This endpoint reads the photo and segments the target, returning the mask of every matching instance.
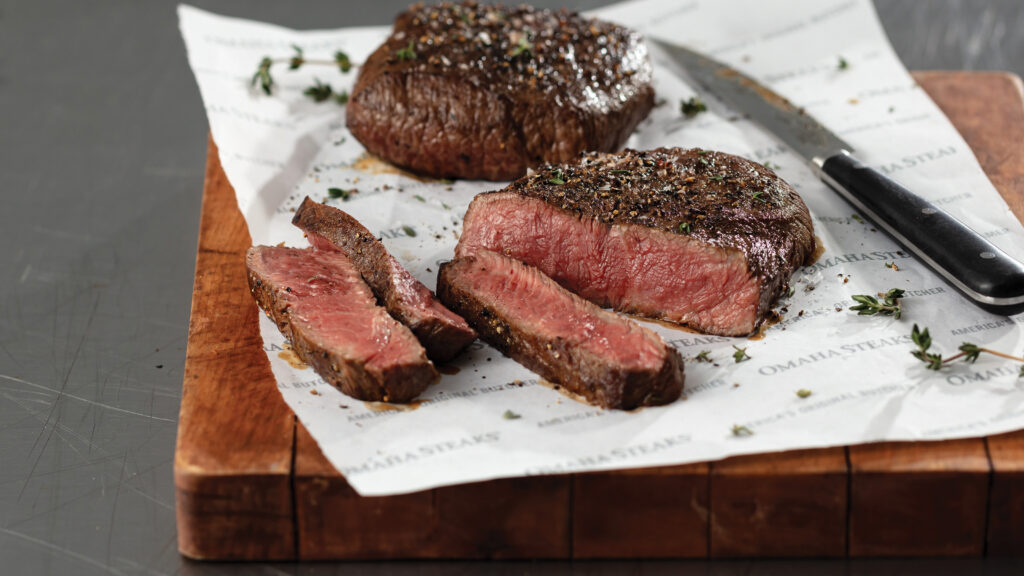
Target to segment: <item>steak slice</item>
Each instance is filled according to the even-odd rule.
[[[397,17],[391,36],[364,62],[346,108],[347,127],[369,152],[415,172],[436,177],[509,180],[523,175],[527,168],[546,162],[567,162],[584,150],[616,151],[653,107],[652,68],[645,42],[636,31],[569,12],[542,10],[527,6],[507,7],[466,2],[462,4],[416,5]]]
[[[607,408],[630,409],[640,406],[666,404],[678,398],[684,385],[683,363],[678,351],[667,346],[654,332],[612,312],[606,311],[567,291],[538,270],[496,253],[481,250],[474,255],[456,259],[440,267],[437,293],[444,303],[464,316],[488,343],[549,381],[559,384],[596,405]]]
[[[344,254],[282,247],[254,246],[248,250],[246,257],[250,290],[259,305],[276,324],[292,345],[294,352],[328,382],[355,399],[407,403],[438,379],[439,375],[412,333],[377,306],[372,293]]]
[[[353,265],[379,301],[395,319],[409,327],[426,349],[427,355],[436,362],[450,361],[477,337],[465,320],[443,306],[429,289],[411,275],[386,249],[376,237],[353,217],[342,210],[318,203],[307,197],[295,213],[293,223],[305,232],[308,240],[316,249],[326,251],[341,251],[350,258]]]
[[[687,325],[708,333],[731,336],[747,335],[755,331],[797,267],[811,262],[816,244],[809,212],[796,191],[766,167],[733,155],[696,149],[659,149],[643,152],[628,150],[618,154],[585,154],[572,164],[548,167],[516,181],[501,191],[478,195],[468,208],[456,255],[469,255],[481,249],[497,251],[536,267],[567,288],[601,306]]]

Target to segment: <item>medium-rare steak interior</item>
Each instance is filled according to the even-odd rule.
[[[392,35],[370,56],[361,68],[345,114],[349,130],[371,153],[418,173],[438,177],[509,180],[523,175],[527,168],[546,162],[565,162],[585,150],[616,151],[653,107],[652,68],[643,38],[632,30],[569,12],[466,2],[462,4],[416,5],[396,18]]]
[[[294,352],[328,382],[354,398],[374,401],[409,402],[440,376],[412,333],[376,304],[375,298],[347,257],[339,252],[317,252],[313,250],[282,247],[254,246],[247,251],[246,261],[250,289],[257,302],[291,343]]]
[[[659,149],[642,152],[629,150],[616,154],[585,153],[573,163],[546,167],[516,181],[501,191],[478,195],[468,208],[456,255],[466,257],[483,249],[499,252],[536,267],[567,288],[601,306],[687,325],[712,334],[739,336],[754,332],[794,271],[813,257],[815,242],[809,211],[795,190],[766,167],[729,154],[695,149]]]
[[[606,311],[566,290],[536,269],[496,253],[482,250],[472,255],[443,264],[439,272],[438,295],[444,303],[467,319],[484,340],[536,373],[601,407],[631,409],[639,406],[667,404],[678,398],[684,385],[683,361],[677,351],[667,345],[654,332],[612,312]]]
[[[444,307],[429,289],[416,279],[387,251],[382,242],[354,218],[342,210],[318,203],[307,197],[295,213],[293,223],[304,231],[310,243],[318,250],[340,251],[346,254],[378,300],[393,317],[410,328],[425,348],[429,357],[436,362],[450,361],[476,338],[476,334],[463,319]]]

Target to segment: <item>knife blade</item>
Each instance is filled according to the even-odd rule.
[[[696,83],[738,111],[745,113],[810,163],[820,179],[901,244],[973,303],[990,312],[1009,315],[1024,311],[1024,266],[973,230],[940,208],[855,158],[853,148],[804,111],[770,89],[731,67],[679,45],[658,39],[653,39]]]

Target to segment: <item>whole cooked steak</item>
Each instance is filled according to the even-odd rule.
[[[496,253],[482,250],[473,255],[456,259],[440,267],[437,293],[444,303],[465,317],[484,339],[496,348],[548,380],[561,385],[592,403],[607,408],[631,409],[639,406],[667,404],[678,398],[684,385],[683,363],[678,351],[667,346],[657,334],[621,316],[605,310],[569,292],[536,269]]]
[[[258,304],[277,325],[299,358],[313,367],[319,375],[348,395],[361,400],[409,402],[440,376],[412,333],[376,304],[375,298],[345,255],[339,252],[317,252],[313,250],[282,247],[254,246],[247,251],[246,260],[250,289]]]
[[[361,68],[346,111],[348,129],[369,151],[395,164],[429,176],[509,180],[523,175],[527,168],[546,162],[565,162],[585,150],[610,151],[618,149],[653,106],[652,69],[645,44],[638,32],[566,11],[539,10],[528,6],[509,7],[468,2],[462,4],[416,5],[396,18],[392,35],[367,60]]]
[[[315,202],[307,197],[297,210],[292,222],[304,231],[310,243],[319,250],[340,251],[346,254],[378,300],[393,317],[410,328],[425,348],[428,356],[436,362],[450,361],[476,338],[476,334],[463,319],[444,307],[429,289],[416,279],[387,251],[382,242],[353,217],[342,210]]]
[[[764,166],[727,154],[696,149],[660,149],[643,152],[628,150],[618,154],[584,154],[574,163],[547,167],[516,181],[501,191],[478,195],[468,208],[456,256],[468,255],[484,249],[502,253],[532,265],[586,299],[623,311],[688,325],[707,333],[735,336],[754,332],[796,268],[810,262],[816,245],[808,209],[793,188]]]

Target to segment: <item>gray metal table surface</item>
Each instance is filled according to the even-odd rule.
[[[350,573],[562,573],[817,573],[990,572],[1023,568],[1013,561],[730,562],[478,563],[427,562],[320,564],[199,564],[177,554],[172,472],[208,129],[202,103],[188,67],[172,1],[0,1],[0,246],[0,434],[0,574]],[[911,2],[878,0],[879,13],[897,51],[910,69],[998,69],[1024,73],[1024,5],[1017,0]],[[200,0],[195,5],[220,13],[270,21],[298,29],[389,23],[407,0],[377,0],[371,3]],[[600,0],[537,1],[539,5],[584,9],[608,3]]]

